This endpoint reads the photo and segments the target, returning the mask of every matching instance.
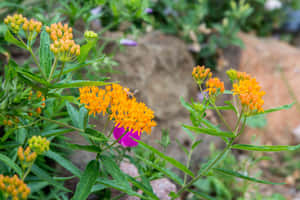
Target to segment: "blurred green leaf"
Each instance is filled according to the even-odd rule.
[[[296,150],[300,148],[300,144],[295,146],[286,146],[282,145],[272,146],[258,146],[246,144],[235,144],[230,148],[235,149],[245,150],[252,151],[268,151],[272,152],[277,151],[292,151]]]
[[[78,177],[82,176],[81,175],[81,172],[73,163],[61,156],[61,155],[50,150],[46,152],[45,155],[46,156],[54,160],[55,161],[64,168],[66,169],[74,175]]]
[[[49,86],[49,88],[53,89],[58,88],[77,88],[87,86],[102,86],[112,84],[111,82],[95,81],[87,81],[81,80],[77,80],[75,81],[71,81],[67,83],[57,83]]]
[[[215,129],[209,128],[203,128],[197,127],[186,125],[183,124],[182,126],[196,133],[205,134],[216,136],[220,136],[220,137],[222,136],[232,138],[236,136],[231,132],[227,132],[221,131]]]
[[[19,47],[27,50],[27,46],[22,42],[15,38],[9,30],[7,30],[5,34],[4,39],[8,42],[13,44]]]
[[[93,186],[96,182],[97,179],[100,174],[99,167],[99,162],[95,160],[93,160],[89,162],[83,174],[80,178],[80,180],[76,187],[76,190],[72,200],[82,200],[87,199],[87,198],[91,192]]]
[[[158,150],[151,146],[139,140],[135,140],[134,138],[132,138],[136,141],[143,147],[146,149],[147,149],[156,154],[173,165],[174,166],[192,177],[194,177],[194,175],[186,166],[182,164],[178,161],[173,158],[167,156]]]
[[[276,183],[268,181],[261,180],[246,176],[237,172],[226,169],[216,168],[214,168],[213,171],[226,175],[233,176],[243,179],[248,180],[250,181],[264,184],[279,185],[286,184],[284,183]]]
[[[20,177],[22,176],[22,172],[21,168],[17,165],[16,166],[15,162],[5,155],[1,154],[0,155],[0,161],[1,161],[14,170],[19,176]]]

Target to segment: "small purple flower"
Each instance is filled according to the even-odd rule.
[[[154,11],[150,8],[146,8],[144,11],[145,13],[150,14]]]
[[[100,6],[97,7],[92,9],[91,8],[90,13],[94,16],[100,14],[101,10],[102,12],[102,7]]]
[[[138,145],[138,142],[135,141],[131,138],[137,139],[135,140],[140,140],[140,134],[139,136],[138,131],[133,132],[133,130],[129,131],[118,141],[123,147],[134,147]],[[120,125],[116,125],[113,131],[114,138],[117,140],[124,134],[126,130],[122,127],[117,127]]]
[[[205,97],[206,99],[208,96],[207,92],[203,91],[205,92],[200,92],[197,94],[198,100],[202,103]]]
[[[130,46],[137,46],[137,42],[133,40],[127,39],[121,39],[120,42],[121,45]]]

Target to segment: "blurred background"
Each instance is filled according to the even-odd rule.
[[[92,63],[86,68],[73,75],[91,80],[96,80],[102,77],[111,77],[111,80],[119,81],[134,92],[138,99],[142,100],[154,110],[158,124],[150,138],[150,143],[157,145],[155,141],[165,135],[170,136],[171,143],[165,151],[171,156],[185,163],[185,156],[179,144],[189,147],[191,143],[190,139],[181,127],[181,123],[188,123],[190,115],[180,103],[180,97],[187,101],[192,98],[197,101],[201,100],[197,87],[192,78],[191,73],[194,66],[205,65],[225,81],[225,70],[232,68],[246,72],[256,77],[266,92],[264,107],[268,108],[295,102],[292,109],[251,118],[248,122],[246,132],[240,140],[241,143],[249,143],[269,145],[300,144],[300,106],[298,101],[300,94],[300,0],[104,0],[0,0],[0,77],[3,76],[4,66],[11,58],[24,67],[29,67],[28,54],[6,43],[4,39],[6,30],[3,20],[7,14],[20,13],[29,18],[34,18],[48,25],[60,21],[67,23],[73,28],[74,36],[79,44],[84,42],[84,30],[92,30],[99,34],[100,49],[95,48],[90,56],[103,58],[101,63]],[[247,154],[235,151],[221,164],[227,167],[246,170],[250,174],[257,177],[263,177],[276,182],[287,182],[285,186],[254,185],[231,178],[217,177],[207,178],[197,182],[198,189],[214,195],[219,199],[265,199],[269,200],[300,199],[300,159],[299,152],[275,154],[271,153],[259,155]],[[194,156],[192,168],[199,169],[201,163],[217,153],[222,142],[206,135]],[[92,155],[78,154],[70,156],[73,162],[83,169]],[[212,122],[217,123],[218,119],[213,112],[206,114]],[[103,123],[99,118],[93,120],[98,127],[102,127]],[[232,113],[224,113],[229,122],[233,120]],[[80,143],[78,136],[70,135],[73,140]],[[225,82],[226,90],[231,87],[229,82]]]

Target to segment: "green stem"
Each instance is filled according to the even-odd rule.
[[[79,132],[84,132],[84,130],[82,129],[80,129],[65,123],[57,121],[58,120],[54,120],[44,117],[40,116],[40,119],[45,120],[50,122],[55,123],[62,126],[72,129]]]
[[[186,167],[189,168],[190,167],[190,163],[193,151],[193,149],[191,149],[188,155],[188,158],[186,163]],[[187,179],[187,175],[185,172],[184,177],[184,186],[186,183]],[[198,137],[195,137],[192,143],[193,144],[196,142],[197,138]]]
[[[57,57],[55,57],[53,65],[52,65],[50,73],[48,78],[48,82],[50,82],[52,77],[57,65]]]
[[[232,129],[229,125],[224,118],[215,104],[216,103],[212,103],[211,101],[209,101],[212,106],[213,104],[213,106],[217,113],[219,117],[223,123],[227,128],[228,130],[232,131]]]
[[[20,42],[21,41],[27,48],[27,49],[30,53],[33,58],[33,59],[35,63],[39,69],[42,75],[45,80],[47,79],[46,76],[43,71],[36,57],[33,52],[31,47],[26,44],[20,36],[17,36]]]
[[[245,116],[243,123],[242,128],[238,134],[237,133],[238,128],[239,126],[240,120],[238,120],[236,127],[237,127],[234,134],[237,136],[235,137],[230,139],[230,141],[219,155],[203,169],[200,174],[195,177],[188,183],[183,186],[177,193],[178,196],[188,188],[194,184],[197,181],[205,174],[213,168],[230,149],[236,138],[240,136],[240,135],[244,130],[246,122],[246,118]],[[172,199],[174,199],[173,197]]]
[[[27,167],[27,169],[22,178],[23,182],[31,170],[32,166],[33,166],[34,160],[28,169]]]
[[[121,136],[110,145],[103,149],[101,152],[103,152],[110,148],[120,141],[128,132],[129,131],[125,131]]]
[[[62,76],[65,65],[65,62],[63,62],[62,65],[62,67],[59,75],[57,79],[57,81],[59,81],[61,76]]]

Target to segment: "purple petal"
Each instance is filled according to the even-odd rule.
[[[123,147],[133,147],[138,145],[138,142],[135,141],[131,138],[137,139],[135,140],[140,140],[140,134],[139,136],[138,131],[133,132],[133,130],[126,132],[126,135],[123,136],[119,142]],[[124,134],[125,130],[123,127],[118,127],[118,125],[116,125],[113,131],[114,138],[117,140]]]
[[[137,42],[133,40],[127,39],[121,39],[120,42],[121,45],[130,46],[137,46]]]
[[[144,11],[145,13],[150,14],[154,11],[150,8],[146,8]]]

